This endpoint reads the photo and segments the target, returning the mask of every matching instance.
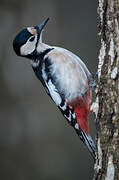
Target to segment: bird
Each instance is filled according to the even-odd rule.
[[[93,79],[92,75],[84,63],[79,57],[68,50],[60,47],[52,46],[43,43],[42,39],[42,35],[44,28],[50,18],[46,18],[38,25],[24,28],[17,34],[13,40],[13,48],[16,54],[16,55],[30,59],[30,63],[34,72],[37,77],[41,82],[45,89],[47,93],[55,103],[67,121],[74,129],[95,160],[95,144],[89,133],[89,123],[90,107],[92,96],[92,85]]]

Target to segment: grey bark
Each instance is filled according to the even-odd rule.
[[[98,10],[99,24],[99,34],[101,38],[101,47],[99,55],[98,76],[98,86],[96,90],[96,100],[92,108],[96,115],[96,119],[97,135],[96,139],[97,149],[97,154],[96,161],[94,167],[94,180],[119,180],[119,0],[99,0]]]

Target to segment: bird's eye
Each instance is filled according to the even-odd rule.
[[[34,41],[35,37],[36,36],[32,36],[29,40],[30,42]]]

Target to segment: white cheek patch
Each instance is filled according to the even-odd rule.
[[[22,47],[21,45],[20,51],[21,55],[25,56],[32,53],[35,49],[37,40],[37,39],[36,35],[34,41],[30,42],[29,39]]]

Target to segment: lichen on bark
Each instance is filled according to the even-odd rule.
[[[96,95],[98,99],[98,112],[96,112],[96,119],[97,135],[96,139],[97,147],[97,156],[94,168],[94,180],[119,180],[119,0],[99,0],[98,10],[99,22],[99,33],[101,40],[101,46],[99,55],[98,76],[98,83],[96,91]]]

